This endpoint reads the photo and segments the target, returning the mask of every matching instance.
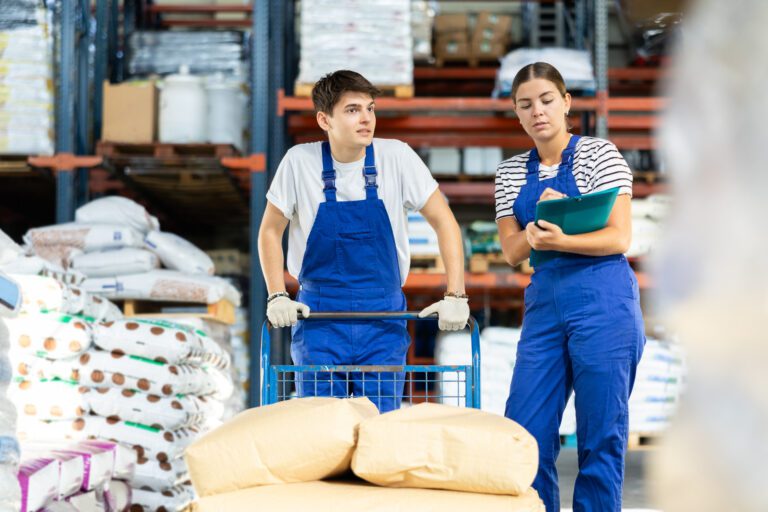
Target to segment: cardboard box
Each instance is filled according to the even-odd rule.
[[[151,143],[156,140],[157,132],[158,95],[156,86],[154,81],[129,82],[118,84],[111,84],[105,81],[103,92],[103,116],[102,139],[114,142],[137,143]]]
[[[502,39],[507,40],[511,37],[512,17],[507,15],[501,15],[488,12],[482,12],[478,14],[473,33],[476,35],[479,34],[486,39]]]
[[[496,40],[489,40],[482,38],[474,38],[470,47],[470,54],[473,59],[482,60],[490,60],[503,57],[506,53],[507,43]]]
[[[467,32],[469,28],[469,18],[467,14],[444,14],[435,16],[434,30],[437,35],[453,32]]]
[[[434,50],[435,56],[439,61],[444,60],[464,60],[469,58],[470,54],[470,45],[466,38],[441,36],[437,39]]]

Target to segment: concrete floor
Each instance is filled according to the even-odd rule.
[[[648,451],[628,451],[625,468],[625,481],[623,495],[623,506],[624,510],[635,509],[653,509],[647,497],[644,467]],[[578,463],[577,452],[575,448],[562,448],[558,459],[557,466],[559,475],[561,502],[561,509],[570,509],[572,505],[573,488],[578,471]]]

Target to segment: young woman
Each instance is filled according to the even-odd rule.
[[[531,249],[556,252],[554,257],[537,266],[525,294],[525,316],[505,415],[528,429],[539,443],[540,465],[534,484],[550,512],[560,511],[556,461],[559,451],[559,427],[565,405],[572,391],[575,395],[579,465],[573,500],[573,511],[620,512],[628,425],[628,402],[645,339],[636,279],[623,254],[629,248],[631,236],[631,213],[632,173],[614,145],[606,140],[569,134],[567,118],[571,102],[560,73],[550,64],[540,62],[523,67],[513,81],[514,108],[526,133],[532,138],[536,148],[500,163],[496,177],[497,224],[505,258],[512,266],[529,257]],[[605,228],[581,235],[565,235],[557,225],[544,221],[534,222],[537,202],[578,195],[621,187]]]

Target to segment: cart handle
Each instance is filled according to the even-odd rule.
[[[438,318],[437,313],[424,317],[418,317],[419,311],[404,311],[400,312],[312,312],[306,319],[299,312],[299,319],[306,320],[338,320],[344,321],[366,319],[383,320],[415,320],[419,321],[434,320]],[[260,404],[267,403],[267,388],[271,366],[271,347],[270,332],[271,324],[266,319],[262,326],[261,338],[260,373],[258,377],[251,375],[251,382],[260,382]],[[480,363],[481,365],[479,330],[477,321],[470,315],[467,323],[471,336],[471,353],[473,381],[473,392],[472,402],[479,406],[480,394]]]

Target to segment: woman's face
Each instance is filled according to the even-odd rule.
[[[553,82],[542,78],[534,78],[520,85],[514,99],[514,109],[526,133],[536,141],[545,141],[550,140],[556,136],[567,131],[565,116],[570,109],[571,99],[570,94],[566,93],[565,97],[562,96]]]

